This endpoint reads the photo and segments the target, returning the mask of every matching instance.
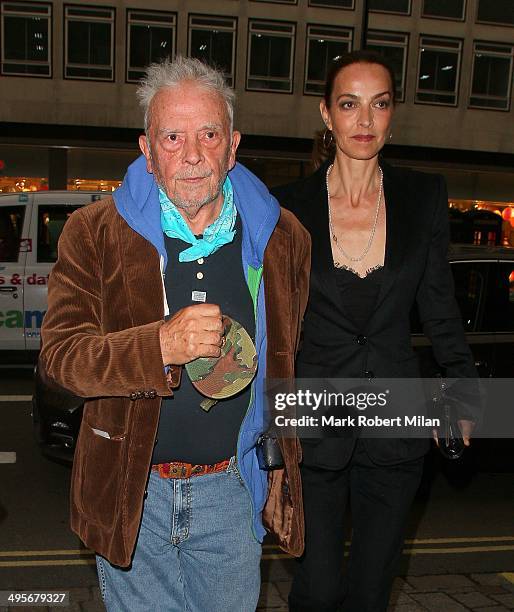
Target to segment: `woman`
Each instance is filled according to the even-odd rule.
[[[304,324],[304,340],[297,364],[297,376],[307,378],[419,377],[417,360],[410,343],[409,313],[416,303],[425,333],[431,338],[439,366],[451,377],[476,377],[453,294],[453,284],[446,256],[449,237],[447,196],[443,177],[390,168],[378,156],[391,134],[391,124],[395,107],[394,74],[383,58],[373,52],[357,51],[339,58],[330,71],[320,109],[327,130],[325,139],[334,141],[335,158],[323,164],[314,175],[296,184],[274,190],[281,204],[294,212],[312,236],[311,292]],[[289,600],[291,612],[322,612],[342,609],[346,612],[378,612],[386,610],[396,563],[402,548],[404,522],[420,481],[423,459],[430,443],[426,439],[357,439],[302,440],[303,458],[302,470],[306,523],[306,551],[298,566]],[[353,531],[349,562],[344,582],[342,576],[344,541],[343,517],[348,498],[351,507]],[[462,422],[466,445],[473,424]]]

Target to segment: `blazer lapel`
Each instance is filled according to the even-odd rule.
[[[120,216],[120,231],[119,235],[122,267],[125,279],[126,297],[131,319],[131,325],[136,326],[156,321],[164,317],[164,309],[163,288],[160,270],[159,255],[156,249],[144,238],[127,226]]]
[[[312,245],[312,271],[315,278],[322,286],[323,293],[341,312],[342,308],[339,291],[336,281],[331,246],[331,241],[329,228],[328,207],[327,193],[324,180],[325,173],[322,180],[319,184],[319,189],[312,201],[308,203],[309,211],[305,218],[305,224],[311,233]]]
[[[390,166],[381,163],[384,175],[384,190],[386,209],[386,237],[384,271],[383,279],[376,304],[375,309],[379,308],[380,304],[392,287],[394,283],[405,256],[405,248],[407,241],[405,234],[405,194],[406,186],[400,184],[394,178],[394,172]]]

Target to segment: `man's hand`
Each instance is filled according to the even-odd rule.
[[[189,362],[199,357],[219,357],[221,353],[221,347],[223,343],[223,335],[222,314],[218,305],[212,304],[199,304],[186,307],[178,311],[160,327],[159,336],[162,356],[164,365],[172,364],[181,365]]]

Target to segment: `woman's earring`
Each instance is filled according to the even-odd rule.
[[[389,135],[389,140],[392,140],[392,135],[393,137],[392,131]]]
[[[324,148],[328,151],[332,145],[334,141],[332,131],[327,128],[326,129],[323,135],[323,140],[322,138]],[[329,137],[328,142],[327,141],[327,136]]]

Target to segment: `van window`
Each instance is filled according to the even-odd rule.
[[[38,211],[38,231],[37,262],[54,263],[57,258],[57,246],[59,238],[65,223],[71,214],[82,206],[62,205],[40,205]]]
[[[26,206],[2,206],[0,209],[0,261],[5,262],[18,262],[19,254],[20,241]]]

